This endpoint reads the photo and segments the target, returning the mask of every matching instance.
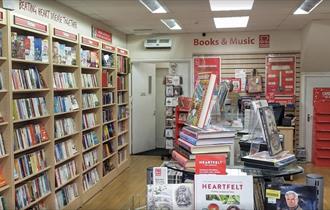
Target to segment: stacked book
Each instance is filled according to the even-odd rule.
[[[290,154],[286,151],[284,151],[276,155],[272,156],[270,156],[268,151],[264,151],[256,153],[255,154],[242,157],[241,160],[244,161],[244,165],[248,167],[258,168],[263,169],[273,170],[277,171],[281,170],[285,167],[296,161],[296,158],[294,154]]]
[[[185,168],[194,170],[195,164],[195,155],[212,154],[224,154],[227,158],[227,153],[231,151],[231,146],[233,145],[236,132],[225,128],[216,127],[204,129],[193,126],[184,126],[180,133],[180,137],[174,146],[175,149],[172,154],[173,159],[179,162],[179,164]]]

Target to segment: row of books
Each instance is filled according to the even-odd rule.
[[[94,93],[83,93],[82,95],[82,99],[83,107],[84,109],[89,108],[91,108],[96,107],[100,105],[99,100],[96,94]]]
[[[113,161],[111,158],[106,160],[103,162],[103,175],[105,175],[109,173],[114,169],[115,169],[116,166],[115,165],[113,162]]]
[[[94,67],[98,68],[99,66],[99,55],[97,51],[87,50],[85,50],[81,48],[80,55],[81,66],[84,67]]]
[[[121,56],[117,56],[118,68],[118,72],[123,73],[128,73],[129,65],[129,58],[127,57]]]
[[[76,165],[74,160],[70,161],[61,166],[56,168],[55,171],[55,186],[57,187],[61,186],[66,183],[71,179],[77,175],[77,170]]]
[[[85,170],[91,167],[97,163],[98,161],[98,153],[97,149],[95,149],[91,151],[84,154],[83,157],[83,169]]]
[[[126,88],[126,80],[125,76],[118,76],[117,79],[117,89],[120,90],[125,90]]]
[[[98,86],[98,84],[97,79],[95,74],[81,74],[82,86],[84,88],[97,88]]]
[[[103,98],[102,96],[103,103],[104,105],[108,104],[112,104],[115,103],[114,100],[114,92],[105,92],[102,94]]]
[[[123,92],[118,92],[118,103],[125,103],[126,101],[125,93]]]
[[[0,71],[0,90],[3,90],[4,89],[4,85],[1,69]]]
[[[6,152],[4,144],[3,137],[2,133],[0,133],[0,157],[6,155]]]
[[[77,86],[75,78],[74,73],[68,72],[54,72],[53,75],[53,84],[55,89],[60,89],[73,88],[77,88]]]
[[[13,111],[14,119],[17,120],[23,120],[31,118],[43,116],[48,114],[48,112],[46,106],[46,102],[45,97],[37,97],[35,98],[28,98],[14,99],[13,102],[13,107],[14,107]]]
[[[103,158],[105,158],[112,154],[114,152],[114,148],[112,142],[107,142],[103,144]]]
[[[99,144],[99,140],[95,131],[90,131],[92,132],[85,133],[84,132],[82,141],[84,150],[85,150],[95,145]]]
[[[83,119],[83,129],[92,128],[90,127],[95,127],[96,125],[96,117],[95,113],[91,112],[92,113],[84,113],[82,117]]]
[[[102,55],[102,67],[113,68],[115,67],[115,54],[113,53],[107,53],[103,52]]]
[[[28,153],[19,157],[14,159],[15,167],[15,179],[21,179],[23,178],[39,172],[47,167],[46,158],[44,149],[39,150],[34,152]]]
[[[12,75],[12,82],[13,88],[14,90],[27,89],[39,89],[46,88],[46,86],[42,77],[39,71],[35,66],[34,68],[24,69],[12,69],[11,73]]]
[[[124,121],[120,121],[122,122],[118,122],[118,131],[121,132],[128,130],[127,129],[127,125],[125,124],[128,124]]]
[[[122,119],[128,117],[128,111],[126,106],[119,106],[118,109],[118,117],[117,115],[118,119]]]
[[[32,124],[24,125],[23,127],[19,127],[15,128],[14,133],[14,149],[15,151],[22,150],[29,148],[33,146],[49,140],[49,137],[46,131],[45,126],[44,124],[36,123],[37,124]]]
[[[96,168],[93,169],[85,174],[83,177],[83,187],[85,191],[86,191],[92,187],[98,182],[99,182],[99,175]]]
[[[126,139],[125,135],[122,135],[118,137],[118,145],[119,147],[125,144],[126,143]]]
[[[72,134],[76,132],[76,128],[74,120],[72,117],[68,117],[68,118],[59,119],[55,120],[55,138],[60,138],[64,136]]]
[[[45,173],[40,176],[30,181],[23,185],[16,188],[15,191],[15,198],[16,208],[18,209],[22,209],[30,204],[35,201],[51,192],[51,189],[48,176],[46,173]]]
[[[115,130],[114,123],[110,123],[103,126],[102,138],[104,142],[105,141],[109,139],[115,135]]]
[[[11,32],[12,56],[14,58],[22,59],[30,61],[38,61],[47,62],[49,61],[48,56],[48,40],[33,36],[20,35],[15,32]]]
[[[73,139],[69,139],[69,140],[55,144],[55,161],[58,162],[65,160],[73,156],[78,153],[76,146]]]
[[[79,109],[79,105],[77,100],[75,96],[76,95],[70,94],[72,95],[67,95],[63,96],[59,95],[60,96],[54,96],[54,112],[57,113],[68,112],[73,111]]]
[[[102,87],[114,87],[113,82],[113,73],[112,73],[107,70],[103,70],[102,73]]]
[[[113,109],[109,108],[110,109],[103,109],[102,114],[103,118],[103,122],[105,123],[113,120],[114,119],[113,114]]]
[[[5,199],[3,196],[0,196],[0,210],[7,210],[8,209],[7,206]]]
[[[67,185],[56,192],[56,209],[58,210],[62,209],[72,201],[79,196],[78,188],[76,183],[72,183],[72,184]]]
[[[72,65],[76,65],[77,56],[76,55],[76,48],[74,47],[68,46],[66,45],[55,41],[54,43],[53,41],[53,63],[58,64]]]

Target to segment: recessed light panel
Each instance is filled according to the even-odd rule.
[[[139,0],[141,4],[143,4],[150,12],[155,13],[167,13],[167,9],[156,0]]]
[[[181,26],[177,23],[175,19],[161,19],[162,22],[171,30],[182,30]]]
[[[253,6],[254,0],[209,0],[211,9],[211,11],[227,11],[244,10],[251,10]]]
[[[323,0],[305,0],[294,13],[294,15],[308,14],[318,6]]]
[[[242,28],[247,26],[249,18],[249,16],[242,16],[240,17],[222,17],[214,18],[214,21],[216,28]]]

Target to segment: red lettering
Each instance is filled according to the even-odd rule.
[[[210,45],[210,41],[208,40],[206,40],[205,43],[205,45]]]
[[[194,39],[194,45],[198,45],[199,44],[199,40],[198,39]]]

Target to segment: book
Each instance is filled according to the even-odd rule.
[[[0,70],[0,90],[1,90],[5,89],[2,75],[2,73]]]
[[[228,175],[200,174],[195,176],[195,197],[199,199],[195,199],[195,208],[199,209],[254,209],[253,186],[253,176],[234,176]]]
[[[1,131],[0,134],[0,157],[6,155],[6,151],[4,143],[3,135]]]
[[[223,144],[233,144],[234,140],[234,137],[215,138],[210,139],[204,139],[200,140],[192,137],[188,135],[183,132],[179,132],[181,133],[179,134],[181,139],[186,141],[193,145],[198,146],[214,145]]]
[[[76,165],[74,160],[72,160],[60,166],[55,168],[55,187],[59,187],[66,183],[71,179],[77,175],[77,170]]]
[[[82,84],[82,87],[85,88],[97,88],[98,86],[98,84],[97,79],[95,74],[82,74],[81,80]]]
[[[77,183],[71,183],[73,184],[69,184],[62,188],[58,191],[57,191],[55,195],[56,203],[56,209],[62,209],[72,201],[79,196],[79,192],[78,190]]]
[[[4,197],[2,196],[0,196],[0,210],[7,210],[8,209],[7,204]]]
[[[83,187],[84,191],[86,191],[91,188],[100,180],[99,175],[96,168],[94,168],[83,175]]]
[[[153,185],[147,185],[147,209],[160,210],[164,209],[187,210],[195,210],[194,203],[194,188],[192,183],[185,183],[183,184],[175,184]]]
[[[60,96],[54,96],[54,113],[60,113],[73,111],[79,109],[79,107],[77,99],[74,94],[70,95],[66,95],[64,96],[58,95]]]
[[[206,125],[206,121],[208,117],[210,108],[211,101],[216,82],[216,75],[212,74],[211,74],[209,79],[198,80],[198,83],[195,90],[192,101],[192,106],[190,110],[187,118],[187,122],[188,124],[202,128]]]
[[[193,154],[213,153],[221,153],[230,152],[231,148],[231,145],[226,144],[220,145],[215,145],[199,146],[195,146],[179,138],[178,141],[179,145],[189,151]]]
[[[288,164],[278,164],[275,166],[268,165],[266,164],[262,164],[251,162],[244,162],[244,166],[252,168],[256,168],[265,170],[280,171],[284,169]]]
[[[315,186],[311,186],[296,184],[291,184],[267,183],[265,187],[266,187],[265,198],[266,196],[265,203],[265,209],[270,210],[284,210],[291,209],[310,210],[314,210],[318,209],[317,206],[318,201],[317,200],[317,190]]]
[[[67,159],[72,157],[78,153],[78,151],[76,145],[72,139],[71,139],[55,144],[54,151],[55,149],[55,160],[57,163],[61,161],[67,160]]]
[[[215,127],[215,126],[208,128],[201,128],[194,126],[185,126],[181,129],[183,133],[192,137],[196,139],[205,139],[222,138],[235,137],[236,131],[235,131],[231,129],[220,127]]]
[[[64,118],[55,120],[54,137],[56,138],[60,138],[64,136],[70,135],[76,132],[76,127],[74,119],[71,117],[67,117],[69,118]]]
[[[83,169],[85,170],[93,166],[97,163],[98,163],[99,159],[98,161],[98,156],[97,149],[94,149],[94,150],[87,152],[84,154],[83,155]]]
[[[294,154],[290,154],[287,152],[282,152],[274,156],[270,156],[268,151],[263,151],[254,154],[242,157],[241,160],[246,162],[264,165],[273,166],[280,166],[284,164],[288,165],[289,164],[295,161],[296,161],[295,155]]]
[[[195,166],[195,160],[190,160],[186,158],[178,152],[174,150],[172,152],[172,158],[178,162],[182,167],[187,168],[194,168]]]
[[[96,94],[94,93],[83,93],[82,95],[82,99],[83,109],[92,108],[99,106],[100,104],[99,100]]]
[[[7,182],[3,175],[2,168],[0,171],[0,188],[8,184],[7,183]]]
[[[62,89],[73,88],[77,88],[77,86],[75,78],[74,73],[66,72],[53,72],[53,85],[54,89]]]
[[[92,132],[88,132],[83,134],[83,138],[82,143],[83,141],[83,147],[85,150],[95,145],[99,144],[99,140],[95,131],[90,131]]]

